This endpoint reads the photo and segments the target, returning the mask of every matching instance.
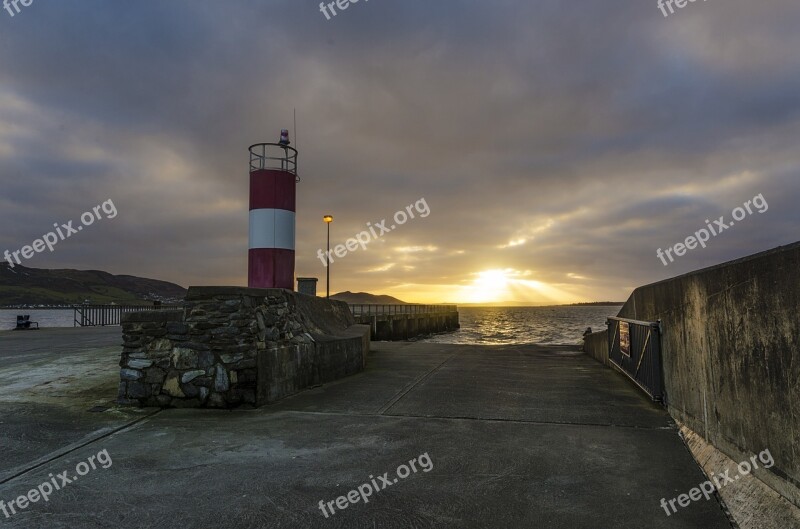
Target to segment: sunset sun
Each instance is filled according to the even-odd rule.
[[[505,288],[508,283],[509,277],[507,272],[499,269],[489,270],[478,273],[478,277],[476,281],[476,286],[484,287],[488,289],[498,289]]]
[[[459,296],[463,302],[470,303],[493,303],[508,300],[511,294],[512,286],[515,281],[515,275],[519,275],[516,271],[509,269],[490,269],[475,273],[472,282],[465,286]]]
[[[503,269],[497,268],[473,273],[471,281],[461,288],[457,296],[457,301],[461,303],[492,304],[507,302],[536,302],[540,303],[555,302],[570,302],[579,299],[574,295],[556,286],[531,279],[532,271],[521,271],[510,268]]]

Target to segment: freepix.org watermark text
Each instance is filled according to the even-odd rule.
[[[394,223],[387,227],[388,220],[384,219],[379,222],[374,223],[368,222],[366,226],[368,229],[357,234],[352,238],[348,239],[344,244],[340,244],[325,253],[322,249],[318,249],[318,257],[325,267],[334,262],[332,255],[333,253],[338,258],[344,258],[348,252],[356,251],[360,248],[366,250],[368,244],[399,227],[416,218],[415,213],[421,218],[425,218],[430,215],[431,211],[425,199],[423,198],[403,209],[396,212],[393,217]]]
[[[707,501],[712,497],[714,493],[729,484],[734,483],[759,468],[759,461],[765,470],[774,466],[774,460],[768,448],[756,455],[753,455],[749,461],[743,461],[737,465],[738,475],[730,476],[730,469],[725,469],[723,473],[716,474],[712,472],[707,481],[692,489],[688,493],[682,494],[670,500],[662,497],[660,504],[668,517],[677,512],[678,507],[683,508],[689,506],[692,501],[699,501],[702,497]]]
[[[336,508],[343,510],[358,502],[369,503],[371,496],[395,484],[420,470],[426,473],[433,470],[433,463],[427,452],[416,458],[409,460],[407,464],[402,464],[396,468],[396,477],[391,478],[388,472],[376,478],[372,475],[369,476],[370,481],[359,486],[346,494],[328,502],[320,500],[318,506],[324,516],[328,518],[336,513]]]
[[[8,13],[12,17],[21,12],[20,5],[24,7],[30,6],[33,2],[33,0],[3,0],[3,7]]]
[[[752,199],[745,202],[742,207],[736,207],[731,214],[733,220],[727,220],[723,215],[712,223],[709,219],[705,220],[706,226],[685,239],[685,241],[676,244],[663,250],[659,247],[656,253],[658,259],[666,266],[675,261],[675,257],[682,257],[690,250],[694,250],[699,246],[705,249],[710,239],[733,227],[737,221],[741,221],[757,212],[761,214],[768,210],[769,206],[763,195],[759,194]]]
[[[340,11],[343,11],[349,8],[351,4],[356,4],[361,0],[337,0],[333,2],[324,2],[320,3],[320,11],[326,18],[326,20],[330,20],[338,14],[336,10],[337,6]],[[364,0],[365,3],[369,0]]]
[[[76,465],[73,474],[68,469],[55,475],[49,474],[50,479],[45,481],[35,488],[31,489],[25,494],[9,501],[0,500],[0,510],[7,519],[21,511],[40,501],[48,502],[53,493],[62,489],[98,468],[108,469],[114,464],[106,448],[96,454],[89,457],[86,461],[82,461]]]
[[[5,250],[3,257],[9,264],[11,268],[22,264],[20,256],[24,259],[31,259],[36,253],[40,253],[47,249],[53,253],[56,244],[76,234],[86,226],[92,225],[95,221],[103,218],[100,212],[105,213],[107,219],[112,219],[116,217],[118,213],[113,201],[109,199],[100,205],[96,206],[90,211],[83,213],[80,218],[82,224],[74,227],[72,220],[62,224],[54,223],[55,231],[48,232],[39,239],[34,240],[30,245],[25,245],[21,249],[14,251]]]
[[[676,12],[674,8],[682,9],[686,7],[689,3],[694,3],[699,0],[658,0],[657,5],[663,14],[665,18]],[[704,3],[707,0],[703,0]]]

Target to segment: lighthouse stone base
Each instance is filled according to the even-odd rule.
[[[230,408],[244,405],[258,406],[277,401],[305,389],[357,373],[363,370],[370,345],[370,327],[356,324],[347,304],[279,289],[256,289],[232,287],[191,287],[183,310],[131,313],[123,317],[123,345],[118,401],[123,404],[151,407],[201,407]]]

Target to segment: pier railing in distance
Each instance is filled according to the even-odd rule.
[[[406,304],[402,305],[398,304],[381,305],[379,304],[350,304],[349,306],[354,316],[367,315],[381,315],[404,314],[426,314],[448,312],[457,312],[457,305],[428,305]]]
[[[114,326],[121,325],[122,314],[127,313],[160,310],[170,310],[181,309],[182,305],[73,305],[74,317],[74,327],[105,326]]]

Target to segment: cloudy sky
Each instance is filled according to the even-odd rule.
[[[535,303],[626,299],[633,287],[796,241],[800,187],[800,4],[795,0],[714,0],[692,3],[665,19],[654,0],[502,0],[484,1],[362,0],[328,20],[313,0],[143,0],[136,2],[35,0],[13,16],[0,10],[0,250],[16,250],[110,198],[118,212],[23,263],[30,267],[96,269],[168,280],[183,285],[246,285],[248,233],[248,145],[277,139],[280,128],[293,128],[293,109],[297,108],[301,182],[298,187],[297,276],[326,277],[316,251],[325,246],[324,213],[334,214],[332,243],[337,244],[422,198],[431,210],[334,263],[332,289],[383,293],[418,302],[525,301]],[[695,233],[758,195],[768,204],[709,241],[665,266],[656,254]]]

